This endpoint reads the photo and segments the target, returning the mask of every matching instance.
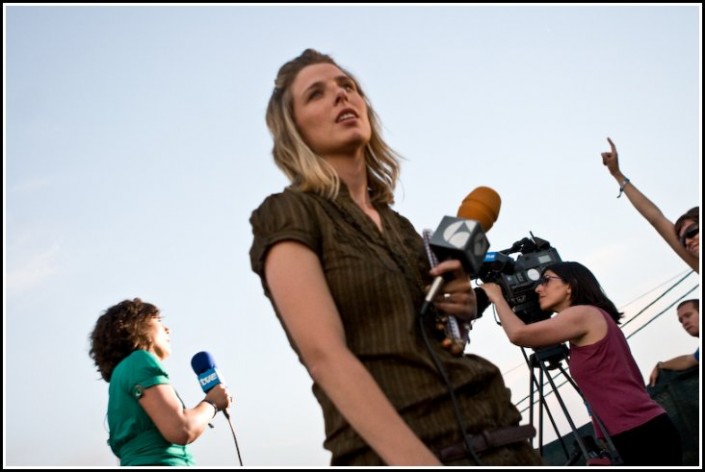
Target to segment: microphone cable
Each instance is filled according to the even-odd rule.
[[[459,407],[455,393],[452,385],[445,370],[433,349],[429,339],[423,322],[424,318],[421,314],[417,317],[419,321],[419,328],[421,332],[423,340],[432,359],[447,388],[452,404],[454,414],[455,414],[466,449],[478,466],[483,466],[480,461],[471,444],[470,438],[467,432],[464,419]]]
[[[238,460],[241,467],[243,466],[243,465],[236,435],[233,424],[230,418],[230,415],[227,410],[222,410],[224,415],[226,418],[232,433],[233,438],[236,449]]]
[[[241,457],[238,443],[234,427],[231,420],[229,412],[225,409],[221,410],[216,410],[216,415],[218,411],[222,411],[230,427],[234,442],[236,449],[238,460],[241,467],[243,466],[243,463]],[[211,421],[207,424],[211,428],[215,428]],[[215,407],[215,404],[212,405]]]
[[[443,379],[448,391],[452,403],[453,411],[456,417],[465,446],[478,466],[482,465],[472,446],[466,430],[465,422],[457,401],[453,387],[444,368],[433,349],[424,325],[425,310],[431,303],[424,303],[419,313],[419,328],[423,336],[424,343],[437,370]],[[430,246],[431,233],[430,230],[424,230],[422,236],[426,253],[431,267],[438,265],[438,261]],[[453,317],[449,315],[448,322],[455,321]]]

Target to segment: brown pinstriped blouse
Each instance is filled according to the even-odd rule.
[[[287,189],[282,193],[271,195],[253,212],[250,220],[255,237],[250,252],[252,268],[261,278],[266,296],[271,298],[264,275],[264,261],[270,248],[281,241],[292,240],[304,244],[318,255],[343,324],[349,349],[360,359],[407,423],[430,448],[435,449],[460,442],[461,438],[446,388],[423,342],[417,318],[424,296],[425,284],[430,283],[429,268],[421,238],[408,220],[385,205],[376,205],[384,227],[382,233],[352,200],[343,183],[339,196],[333,201],[317,195]],[[469,433],[520,423],[521,415],[511,402],[509,392],[497,367],[479,356],[454,357],[440,346],[433,334],[428,335],[456,390]],[[314,384],[313,391],[323,410],[326,433],[325,447],[333,453],[332,465],[355,464],[383,464],[379,458],[349,425],[319,386]],[[518,463],[531,464],[535,457],[531,456],[532,461],[516,457]],[[292,348],[298,352],[293,340],[289,337]],[[505,458],[496,460],[507,466]]]

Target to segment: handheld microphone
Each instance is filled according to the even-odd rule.
[[[444,331],[446,337],[441,343],[442,346],[450,351],[454,355],[459,356],[464,350],[469,340],[468,332],[469,328],[461,327],[460,322],[453,316],[445,316],[437,320],[437,329]],[[432,234],[431,230],[426,229],[422,232],[425,251],[430,263],[431,267],[438,265],[438,261],[434,253],[430,247],[430,241]]]
[[[202,351],[193,356],[191,362],[192,367],[197,376],[200,385],[204,393],[206,393],[216,386],[225,382],[218,370],[214,360],[210,353]],[[230,419],[228,411],[224,409],[223,412],[226,418]]]
[[[495,190],[482,186],[476,188],[466,196],[458,210],[458,217],[445,216],[429,241],[429,245],[438,260],[459,259],[465,271],[472,277],[478,274],[490,245],[484,233],[492,227],[498,216],[501,205],[501,199]],[[421,311],[421,315],[425,314],[444,281],[443,276],[438,276],[434,280],[425,298]]]

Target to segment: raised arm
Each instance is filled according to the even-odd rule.
[[[300,353],[311,377],[323,389],[339,411],[367,443],[388,465],[441,465],[439,461],[404,422],[368,371],[346,346],[345,335],[340,317],[327,285],[320,262],[315,254],[304,245],[289,240],[273,245],[268,254],[265,263],[265,273],[268,286],[285,325]]]
[[[624,175],[619,166],[618,153],[615,145],[609,137],[607,139],[610,146],[610,151],[601,153],[603,163],[618,183],[620,190],[620,197],[622,193],[626,194],[631,203],[637,210],[656,230],[675,252],[694,270],[699,273],[699,259],[687,251],[682,245],[676,233],[674,223],[670,221],[654,203],[650,200]]]

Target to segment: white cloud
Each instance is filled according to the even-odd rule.
[[[14,268],[8,268],[5,280],[5,284],[8,296],[18,295],[23,292],[36,287],[49,277],[58,273],[59,269],[57,261],[60,249],[57,243],[40,253],[36,253],[22,260]]]

